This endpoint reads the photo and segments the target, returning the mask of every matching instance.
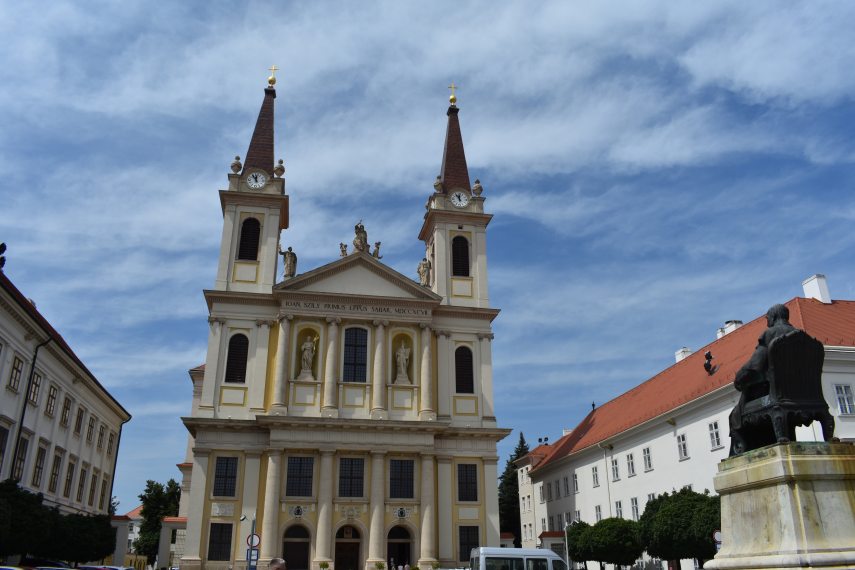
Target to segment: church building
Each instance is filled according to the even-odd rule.
[[[384,264],[361,222],[356,224],[353,244],[341,244],[325,265],[297,273],[295,252],[279,246],[281,232],[290,226],[283,161],[274,159],[274,77],[270,78],[245,160],[232,162],[227,188],[218,192],[224,217],[219,263],[213,288],[205,291],[210,325],[206,362],[190,372],[194,390],[191,416],[182,419],[190,434],[184,463],[182,503],[176,522],[185,523],[181,569],[245,568],[248,546],[258,542],[258,566],[264,569],[272,558],[284,557],[290,569],[374,570],[378,564],[459,567],[475,546],[500,546],[497,483],[497,443],[511,432],[496,425],[492,383],[491,324],[500,311],[489,306],[485,232],[492,216],[485,212],[481,183],[470,184],[454,94],[447,112],[447,132],[440,174],[427,194],[426,213],[417,238],[424,242],[425,257],[413,260],[413,276],[403,275]]]

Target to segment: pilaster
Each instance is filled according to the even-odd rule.
[[[443,561],[450,561],[456,558],[453,553],[453,525],[452,512],[453,504],[452,487],[453,483],[452,474],[452,458],[448,456],[437,456],[437,468],[439,497],[437,503],[438,527],[438,536],[439,558]]]
[[[289,368],[288,364],[290,340],[290,323],[294,316],[289,314],[283,315],[279,318],[279,335],[277,341],[277,347],[276,364],[274,376],[274,400],[272,406],[274,413],[283,415],[287,415],[288,372]]]
[[[283,451],[276,450],[268,452],[263,517],[263,522],[261,532],[261,546],[259,555],[260,559],[268,560],[278,555],[279,538],[278,534],[280,510],[280,493],[282,474]]]
[[[493,333],[478,333],[480,356],[480,377],[482,396],[482,415],[485,420],[495,422],[493,386],[492,363],[491,343],[494,337]]]
[[[385,493],[385,451],[372,451],[371,456],[370,513],[369,548],[366,563],[366,569],[371,570],[376,562],[383,562],[385,558],[384,546],[385,542],[384,521]]]
[[[500,525],[498,507],[497,467],[498,457],[488,457],[483,459],[484,471],[484,477],[483,486],[485,490],[485,511],[486,509],[485,532],[486,546],[495,547],[500,546]]]
[[[185,551],[182,557],[182,566],[185,562],[192,565],[201,563],[200,553],[202,547],[201,543],[203,516],[203,506],[206,500],[207,484],[207,472],[210,450],[193,449],[193,462],[191,479],[193,483],[191,487],[190,504],[195,507],[191,509],[188,517],[185,540]]]
[[[437,337],[438,367],[437,375],[438,381],[438,403],[437,412],[440,417],[447,417],[451,415],[450,408],[452,391],[451,386],[453,379],[451,373],[452,361],[450,332],[442,330],[436,330]]]
[[[420,540],[421,550],[418,564],[420,568],[430,568],[436,561],[435,505],[435,465],[434,456],[430,454],[421,454],[421,491],[420,496],[421,526],[421,536]]]
[[[210,417],[214,415],[214,409],[216,404],[215,400],[222,332],[224,326],[225,320],[217,317],[208,317],[210,329],[205,366],[204,378],[201,397],[198,411],[200,416],[205,417]]]
[[[420,402],[419,419],[432,421],[436,419],[436,413],[433,400],[433,384],[431,370],[431,328],[426,324],[422,323],[420,336],[421,340],[420,381]]]
[[[338,417],[337,394],[338,390],[337,381],[337,373],[338,369],[337,365],[338,341],[338,326],[342,319],[335,317],[327,317],[328,328],[327,331],[327,345],[323,386],[323,398],[322,417]]]
[[[332,563],[331,554],[332,522],[333,506],[333,488],[334,450],[321,450],[321,455],[318,500],[318,523],[314,555],[314,561],[316,565],[323,561]]]
[[[386,407],[385,356],[385,328],[390,323],[387,321],[373,320],[375,343],[373,367],[372,406],[370,413],[372,419],[388,419],[388,415]]]

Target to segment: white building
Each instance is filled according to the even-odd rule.
[[[108,512],[122,426],[132,417],[106,390],[75,354],[62,337],[39,312],[32,301],[24,296],[4,273],[0,271],[0,431],[0,480],[14,478],[22,488],[44,495],[44,504],[67,513],[103,514]]]
[[[684,348],[676,353],[677,363],[643,383],[590,412],[577,426],[551,445],[539,447],[517,462],[520,481],[526,480],[525,495],[532,494],[534,505],[529,505],[520,486],[521,521],[524,529],[523,546],[532,546],[540,540],[544,546],[563,554],[563,527],[576,519],[592,524],[605,517],[639,518],[648,500],[661,493],[689,487],[698,492],[712,491],[718,461],[727,458],[730,444],[728,418],[739,397],[732,384],[736,371],[749,359],[766,324],[764,316],[743,325],[733,320],[720,330],[718,339],[694,353]],[[789,301],[790,323],[824,342],[823,391],[836,423],[835,435],[843,441],[855,441],[855,301],[830,300],[824,276],[816,276],[804,282],[806,298],[798,297]],[[811,427],[797,429],[798,440],[821,440],[821,428],[815,423]],[[711,374],[704,369],[706,351],[712,353]],[[683,568],[693,568],[692,561],[683,561]]]
[[[206,365],[190,371],[194,386],[191,416],[183,419],[191,435],[186,463],[179,466],[185,478],[177,526],[186,521],[181,566],[188,569],[242,567],[252,527],[260,534],[260,566],[274,557],[285,557],[290,570],[318,569],[323,562],[334,570],[374,569],[376,563],[457,566],[467,561],[472,546],[499,546],[496,443],[511,431],[497,427],[493,409],[491,323],[499,312],[488,304],[486,230],[492,216],[485,213],[481,183],[470,184],[455,102],[449,108],[447,133],[440,175],[429,192],[421,228],[414,224],[413,233],[426,247],[417,280],[399,273],[381,262],[377,245],[372,248],[361,223],[355,228],[354,251],[344,244],[330,252],[330,263],[296,274],[296,261],[285,254],[285,277],[277,283],[277,252],[281,230],[288,228],[289,210],[282,169],[274,166],[273,131],[275,90],[270,86],[266,93],[245,162],[235,161],[227,189],[219,191],[224,220],[218,271],[213,289],[204,292],[209,308],[210,331]]]

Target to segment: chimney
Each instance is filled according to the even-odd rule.
[[[693,351],[687,347],[684,346],[675,352],[675,362],[679,362],[691,355]]]
[[[802,282],[805,297],[816,299],[823,303],[828,304],[832,302],[828,288],[826,276],[822,274],[815,274]]]
[[[729,320],[725,322],[724,326],[717,329],[716,338],[719,339],[728,334],[732,332],[743,325],[743,322],[740,320]]]

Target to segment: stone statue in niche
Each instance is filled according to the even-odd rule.
[[[423,258],[418,265],[417,272],[419,276],[420,285],[426,287],[430,286],[430,279],[431,263],[426,259],[428,258]]]
[[[319,338],[316,334],[313,338],[313,335],[306,335],[305,339],[301,346],[301,371],[298,380],[305,380],[314,381],[315,379],[313,375],[313,362]]]
[[[399,347],[396,351],[396,356],[397,374],[394,383],[399,384],[411,383],[408,374],[408,367],[411,349],[406,346],[402,339]]]
[[[832,441],[834,422],[822,393],[821,379],[824,357],[824,348],[822,343],[789,324],[789,311],[786,306],[778,304],[771,307],[766,315],[767,327],[758,339],[758,344],[749,360],[735,373],[734,386],[740,393],[739,401],[729,417],[731,443],[730,457],[771,444],[795,441],[795,426],[808,425],[815,420],[821,421],[825,441]]]
[[[279,249],[279,253],[283,256],[284,276],[286,279],[294,277],[296,273],[297,257],[290,245],[287,250],[283,251],[280,244]]]
[[[370,246],[368,241],[367,232],[361,221],[356,224],[354,229],[355,233],[355,237],[353,243],[355,250],[361,252],[368,252]]]

